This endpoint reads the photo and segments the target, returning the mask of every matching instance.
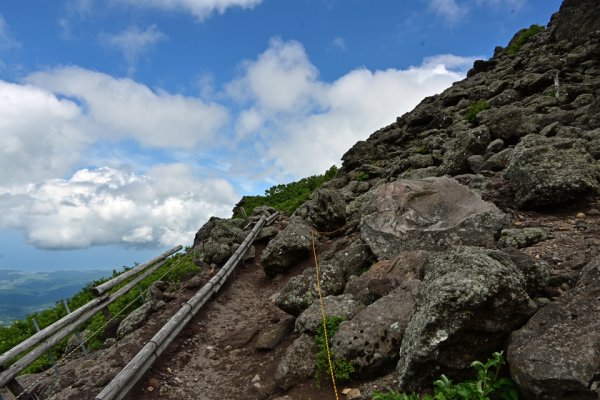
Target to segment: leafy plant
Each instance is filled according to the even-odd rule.
[[[482,111],[486,110],[490,108],[490,105],[488,101],[484,100],[477,100],[471,104],[465,115],[466,120],[471,123],[477,123],[477,114]]]
[[[510,45],[507,50],[507,53],[512,56],[516,54],[524,44],[528,41],[534,36],[540,32],[545,30],[544,26],[533,24],[527,29],[522,31],[515,39]]]
[[[518,396],[515,384],[510,378],[500,378],[499,375],[501,368],[504,363],[503,352],[494,352],[492,357],[484,364],[478,360],[471,363],[471,367],[475,369],[477,378],[475,381],[466,381],[455,384],[444,375],[434,382],[434,395],[427,394],[420,398],[416,393],[406,394],[393,391],[385,393],[377,392],[374,393],[373,400],[488,400],[492,399],[513,400],[518,400]]]
[[[286,184],[281,184],[273,186],[265,191],[265,196],[244,196],[239,203],[235,206],[233,218],[243,218],[244,214],[251,215],[253,209],[258,206],[269,206],[286,213],[290,215],[302,204],[309,198],[313,191],[319,187],[325,182],[331,180],[337,173],[337,167],[333,166],[322,175],[316,175],[301,179],[298,181]]]
[[[315,337],[315,341],[320,350],[315,354],[317,371],[316,369],[315,377],[319,383],[322,379],[324,374],[329,373],[329,363],[327,353],[326,340],[322,323],[317,330]],[[352,363],[344,358],[336,358],[334,354],[331,353],[333,372],[336,379],[340,381],[346,381],[350,379],[355,370],[355,369]],[[337,331],[341,322],[345,320],[345,318],[339,317],[327,317],[326,320],[327,336],[331,339]]]
[[[365,181],[369,179],[369,175],[367,172],[361,171],[359,171],[354,174],[354,180],[361,181]]]

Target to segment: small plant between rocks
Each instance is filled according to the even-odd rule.
[[[477,122],[477,114],[482,111],[489,109],[490,105],[488,101],[484,100],[477,100],[471,104],[469,108],[465,114],[465,118],[469,123],[476,124]]]
[[[494,352],[492,357],[484,364],[478,360],[471,363],[477,374],[477,380],[461,382],[455,384],[444,375],[434,382],[434,395],[425,394],[421,397],[417,394],[413,393],[409,394],[393,391],[385,393],[379,392],[375,392],[373,396],[373,400],[488,400],[492,399],[513,400],[518,400],[518,395],[515,382],[508,378],[499,378],[499,373],[504,362],[503,352]]]
[[[540,32],[545,30],[544,26],[533,24],[529,28],[525,30],[521,33],[519,35],[508,48],[507,51],[508,55],[515,55],[526,42],[531,38]]]
[[[329,364],[326,345],[326,340],[322,323],[317,330],[315,337],[315,341],[320,350],[315,354],[317,370],[316,368],[315,378],[320,385],[324,375],[329,373]],[[331,353],[333,370],[336,380],[341,381],[346,381],[350,380],[351,376],[355,372],[355,368],[352,363],[344,358],[335,358],[335,354]],[[327,334],[330,339],[334,336],[338,329],[341,322],[346,319],[342,317],[327,317],[326,320]]]

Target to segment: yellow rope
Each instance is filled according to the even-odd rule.
[[[329,366],[331,379],[335,395],[336,400],[339,400],[338,391],[336,384],[332,361],[331,354],[329,346],[329,340],[327,330],[326,316],[324,302],[320,282],[320,273],[319,269],[315,243],[315,232],[313,228],[312,232],[312,245],[315,264],[317,291],[319,296],[321,308],[323,328],[325,343]]]

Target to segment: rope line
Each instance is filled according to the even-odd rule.
[[[326,351],[327,355],[330,373],[332,384],[334,391],[336,400],[340,400],[339,399],[338,391],[336,383],[331,354],[329,346],[329,339],[327,330],[326,315],[323,296],[322,295],[321,285],[320,282],[321,280],[315,243],[315,230],[313,229],[311,230],[312,238],[312,246],[315,264],[316,280],[317,291],[319,296],[321,309],[323,329],[324,334]]]
[[[83,344],[87,343],[95,336],[102,331],[108,325],[144,295],[140,293],[118,312],[114,315],[99,328],[81,341]],[[60,373],[56,370],[59,366],[59,364],[64,365],[68,358],[70,357],[79,350],[79,346],[75,346],[73,350],[68,353],[62,355],[60,359],[57,360],[55,366],[55,374]],[[156,280],[161,280],[169,274],[191,254],[191,252],[189,252],[181,257],[162,275]],[[28,390],[35,386],[45,378],[42,376],[28,385],[23,390],[23,392],[16,396],[15,399],[19,400],[22,396],[29,395]],[[177,294],[183,290],[184,286],[182,285],[180,289],[172,294]]]

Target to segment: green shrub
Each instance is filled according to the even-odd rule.
[[[319,349],[316,355],[316,366],[317,368],[315,377],[319,383],[323,378],[324,374],[329,373],[329,363],[327,354],[326,341],[322,323],[317,330],[315,337],[315,341]],[[331,354],[333,370],[336,380],[341,381],[349,381],[355,369],[351,362],[343,358],[336,358],[332,352]],[[345,320],[345,318],[339,317],[327,317],[326,320],[327,335],[330,340],[333,337],[337,331],[341,322]]]
[[[361,181],[365,181],[369,179],[369,174],[366,172],[362,171],[358,171],[353,175],[354,180]]]
[[[269,206],[286,213],[290,215],[302,204],[309,198],[313,191],[319,187],[325,182],[330,180],[337,175],[337,166],[333,166],[322,175],[316,175],[301,179],[293,183],[275,185],[265,191],[265,196],[244,196],[234,208],[233,213],[233,218],[244,218],[244,213],[250,215],[255,207],[262,206]]]
[[[492,399],[514,400],[518,400],[518,396],[515,383],[510,378],[499,378],[500,369],[504,363],[503,352],[495,352],[492,359],[490,359],[484,364],[479,361],[475,361],[470,365],[476,370],[477,380],[461,382],[455,384],[444,375],[434,382],[434,395],[427,394],[420,398],[416,393],[408,394],[393,391],[385,393],[377,392],[374,393],[373,400],[488,400]]]
[[[471,104],[469,108],[465,114],[465,118],[468,122],[473,123],[477,123],[477,114],[482,111],[486,110],[490,108],[490,103],[485,100],[477,100]]]
[[[545,30],[544,26],[533,24],[527,29],[522,31],[515,39],[510,45],[507,50],[508,54],[512,56],[516,54],[524,44],[528,41],[534,36],[540,32]]]

